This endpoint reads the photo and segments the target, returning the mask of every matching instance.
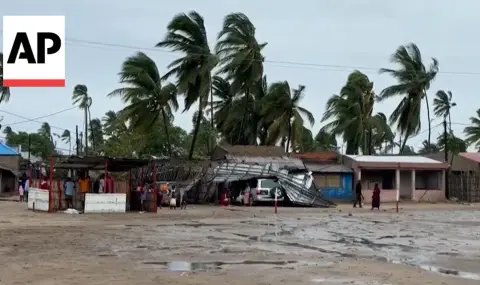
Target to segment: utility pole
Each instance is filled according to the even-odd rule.
[[[79,138],[78,129],[78,125],[76,125],[76,130],[75,134],[76,140],[76,155],[79,156],[79,152],[80,146]]]
[[[31,152],[31,136],[32,135],[28,134],[28,160],[30,164],[30,160],[31,156],[30,158]]]
[[[84,146],[85,156],[89,155],[88,154],[88,106],[85,106],[84,110],[85,128],[85,133],[84,131],[85,137],[85,148]]]
[[[446,119],[445,117],[443,122],[444,130],[444,154],[445,162],[448,163],[448,143],[447,124]],[[449,168],[446,174],[445,175],[445,191],[446,199],[448,199],[450,198],[449,187]]]

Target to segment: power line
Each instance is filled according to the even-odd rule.
[[[16,122],[13,124],[16,124],[28,122],[35,122],[41,124],[45,123],[41,121],[38,121],[38,119],[53,116],[55,115],[78,107],[74,107],[72,108],[71,108],[59,111],[49,114],[36,118],[33,119],[25,117],[21,115],[16,114],[8,111],[2,110],[0,110],[0,112],[14,116],[15,116],[23,119],[27,121]],[[51,128],[52,128],[60,130],[68,130],[68,129],[52,125],[49,124]],[[4,125],[8,125],[10,124],[6,124]]]
[[[26,120],[3,124],[9,126],[16,125],[33,121],[35,122],[37,120],[49,117],[54,116],[61,113],[77,108],[77,106],[73,106],[75,107],[72,107],[58,111],[59,112],[52,113],[42,116],[30,119],[26,119]],[[4,112],[7,113],[6,111],[2,110],[0,110],[0,112]]]
[[[286,65],[285,67],[299,67],[319,70],[330,71],[340,71],[356,69],[361,70],[379,71],[380,67],[357,66],[349,65],[339,65],[329,64],[311,63],[290,61],[270,60],[264,60],[265,63],[280,64]],[[109,43],[100,41],[95,41],[71,38],[66,38],[66,43],[72,45],[101,48],[108,47],[129,49],[136,50],[142,50],[154,52],[158,52],[174,54],[180,54],[180,53],[160,48],[153,48],[113,43]],[[480,75],[480,72],[454,71],[439,71],[438,74],[463,75]]]

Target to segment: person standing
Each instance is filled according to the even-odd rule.
[[[30,180],[28,176],[27,176],[25,180],[24,187],[24,196],[25,202],[29,203],[28,202],[28,194],[30,186]]]
[[[377,208],[379,211],[380,203],[380,189],[377,182],[375,185],[372,198],[372,206],[371,210],[374,210],[372,209]]]
[[[19,181],[19,186],[18,190],[19,196],[19,202],[24,202],[24,189],[22,181]]]
[[[80,193],[80,200],[82,203],[82,207],[84,210],[85,202],[85,197],[89,190],[90,177],[87,174],[85,177],[81,177],[78,182],[79,183]]]
[[[40,184],[40,189],[45,190],[49,190],[49,184],[47,180],[47,176],[44,175]]]
[[[105,191],[105,176],[103,173],[100,177],[99,182],[99,188],[98,193],[104,193]]]
[[[358,180],[355,189],[355,201],[353,207],[356,207],[357,203],[359,204],[359,208],[362,208],[362,197],[363,199],[362,191],[362,187],[361,182],[362,181]]]
[[[64,184],[64,188],[65,200],[67,205],[67,209],[72,208],[70,209],[74,209],[73,200],[73,195],[75,187],[75,185],[71,178],[69,177],[68,176]]]

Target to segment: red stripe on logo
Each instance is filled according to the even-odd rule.
[[[4,79],[3,82],[3,87],[65,87],[65,80],[63,79]]]

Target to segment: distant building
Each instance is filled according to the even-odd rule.
[[[13,194],[16,189],[18,184],[18,177],[21,173],[19,172],[21,156],[18,151],[10,147],[3,143],[0,143],[0,193],[9,192],[13,192]]]

